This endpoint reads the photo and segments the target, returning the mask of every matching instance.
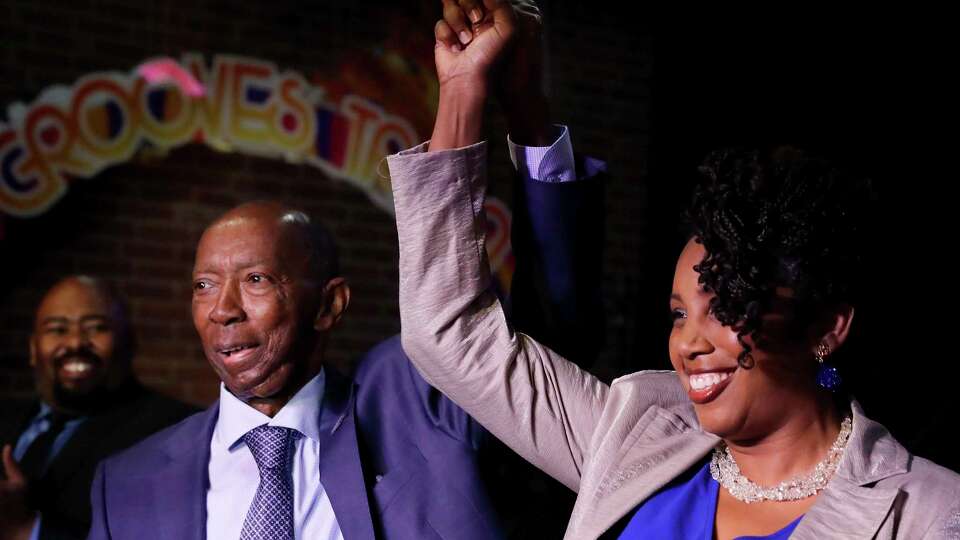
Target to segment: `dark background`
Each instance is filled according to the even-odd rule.
[[[936,14],[862,14],[843,21],[835,13],[663,14],[587,2],[542,2],[547,19],[548,66],[556,121],[569,124],[576,150],[607,160],[612,176],[607,191],[604,297],[608,338],[595,371],[606,379],[639,369],[666,367],[667,302],[674,262],[679,251],[678,216],[689,194],[697,164],[710,149],[731,144],[793,143],[808,148],[873,177],[880,193],[882,219],[875,266],[863,279],[872,294],[857,313],[857,354],[847,379],[869,414],[887,425],[910,449],[958,469],[960,462],[946,441],[957,410],[953,397],[960,370],[954,346],[957,301],[953,276],[952,129],[946,115],[954,100],[943,83],[953,69]],[[392,218],[369,203],[364,194],[311,168],[187,146],[162,159],[119,165],[88,181],[74,182],[67,196],[42,218],[8,221],[0,248],[0,393],[25,396],[31,393],[26,344],[34,308],[45,289],[60,276],[80,271],[113,277],[130,298],[141,347],[135,369],[148,386],[201,405],[216,398],[216,379],[200,353],[189,316],[189,275],[195,243],[205,224],[231,206],[253,198],[273,197],[300,205],[329,224],[343,246],[344,270],[355,291],[350,315],[333,343],[335,361],[346,363],[399,329],[396,306],[396,241]],[[108,70],[127,71],[147,58],[160,55],[234,53],[272,61],[280,67],[336,78],[338,68],[357,51],[375,51],[399,32],[429,36],[440,2],[220,2],[207,0],[127,3],[113,0],[0,1],[0,105],[30,101],[51,84],[70,84],[86,73]],[[508,177],[503,120],[494,106],[488,129],[495,178]],[[495,194],[509,198],[504,182]]]

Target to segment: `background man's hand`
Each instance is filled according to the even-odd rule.
[[[25,540],[29,537],[36,519],[35,513],[29,509],[27,502],[28,481],[13,458],[12,446],[4,445],[1,456],[5,477],[0,480],[0,537],[13,540]]]

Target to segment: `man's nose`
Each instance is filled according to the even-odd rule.
[[[64,340],[64,344],[70,351],[77,351],[83,348],[88,348],[90,344],[90,337],[88,332],[79,324],[70,324],[68,327],[67,333]]]
[[[238,283],[234,280],[229,280],[220,290],[217,299],[209,314],[209,319],[216,324],[225,326],[246,320],[246,316],[243,306]]]

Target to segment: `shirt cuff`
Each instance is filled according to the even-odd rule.
[[[33,526],[29,540],[39,540],[40,536],[40,527],[41,523],[42,515],[38,513]]]
[[[555,183],[572,181],[576,180],[576,165],[568,128],[562,125],[555,125],[559,132],[556,140],[549,147],[530,147],[515,144],[508,135],[507,139],[511,159],[523,179],[531,179],[539,181]]]

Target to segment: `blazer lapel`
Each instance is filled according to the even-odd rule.
[[[152,537],[167,539],[204,540],[206,536],[206,494],[209,482],[208,467],[210,456],[210,443],[218,415],[218,402],[201,414],[197,421],[182,425],[180,432],[168,440],[165,451],[169,459],[166,465],[143,479],[143,492],[150,495],[152,519],[144,523],[158,528],[149,532]]]
[[[597,538],[655,492],[705,457],[717,444],[717,437],[693,429],[684,432],[669,438],[656,445],[635,444],[623,452],[615,465],[610,467],[596,486],[584,486],[588,491],[580,493],[567,532],[567,538]]]
[[[883,426],[865,417],[859,403],[852,399],[850,406],[853,420],[852,432],[838,470],[827,486],[819,495],[815,503],[801,520],[792,537],[800,539],[833,538],[869,539],[873,537],[889,514],[900,492],[898,488],[882,488],[875,485],[878,481],[908,471],[909,454]]]
[[[830,487],[819,494],[815,504],[804,516],[791,536],[791,539],[808,540],[816,540],[825,538],[872,539],[889,513],[901,490],[894,488],[860,487],[840,477],[831,481]]]
[[[361,462],[355,415],[355,396],[353,383],[339,375],[332,369],[327,369],[323,401],[320,418],[320,479],[329,497],[341,531],[346,540],[371,539],[375,537]]]

